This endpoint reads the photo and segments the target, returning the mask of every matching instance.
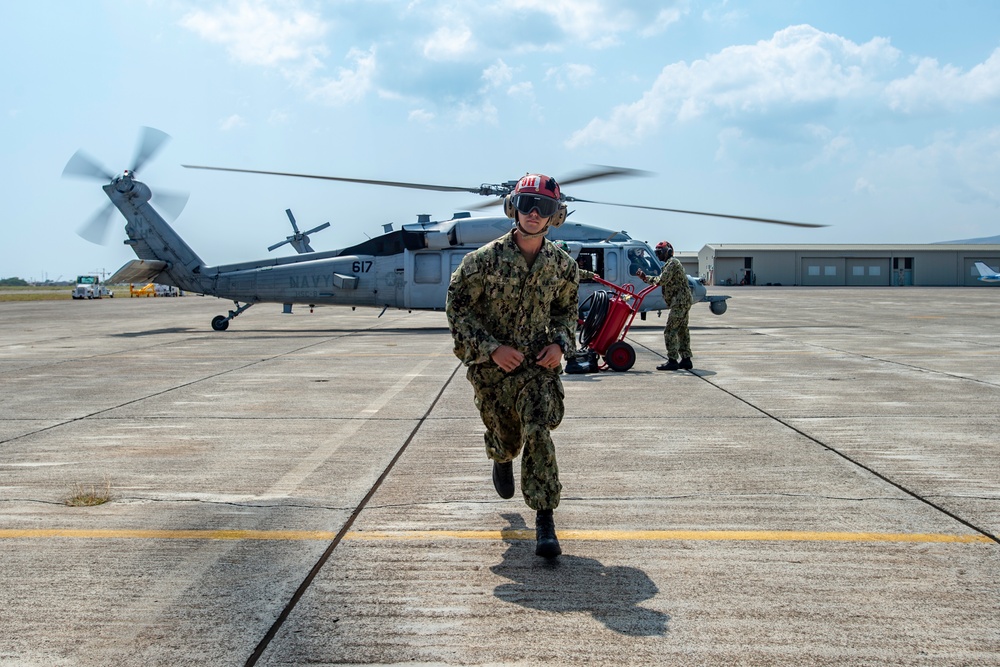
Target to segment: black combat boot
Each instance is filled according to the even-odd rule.
[[[512,498],[515,492],[512,464],[512,460],[502,463],[494,461],[493,464],[492,478],[495,489],[500,497],[506,499]]]
[[[678,365],[678,369],[685,370],[689,370],[693,369],[692,359],[689,357],[685,358],[682,358]]]
[[[672,371],[679,370],[681,367],[677,360],[673,359],[669,359],[666,363],[656,366],[657,370],[666,371]]]
[[[561,548],[556,536],[552,510],[538,510],[536,517],[536,547],[535,551],[536,555],[546,558],[555,558],[561,554]]]

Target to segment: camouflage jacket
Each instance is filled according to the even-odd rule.
[[[593,280],[597,274],[593,272],[583,268],[579,264],[575,259],[573,263],[576,263],[578,268],[578,273],[579,281],[581,282],[585,280]],[[565,249],[559,248],[569,256],[572,257]]]
[[[532,363],[540,350],[552,343],[558,343],[566,355],[575,353],[575,332],[578,313],[578,273],[576,264],[569,256],[546,239],[530,269],[510,233],[466,255],[461,264],[452,275],[447,295],[446,310],[451,332],[454,338],[456,356],[467,365],[491,362],[490,356],[502,343],[521,351]]]
[[[667,308],[671,308],[685,305],[690,306],[692,302],[691,291],[687,276],[679,259],[672,257],[666,262],[659,276],[646,276],[644,282],[661,286],[663,298]]]

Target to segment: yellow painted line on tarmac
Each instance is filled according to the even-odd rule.
[[[169,530],[123,529],[119,530],[109,529],[0,529],[0,539],[20,538],[25,539],[52,538],[107,539],[178,539],[201,540],[332,540],[338,533],[326,531],[271,531],[249,530]]]
[[[948,543],[992,543],[991,538],[976,534],[898,533],[787,531],[654,530],[636,531],[592,530],[558,530],[559,540],[568,541],[791,541]],[[0,539],[35,539],[58,538],[85,539],[172,539],[195,540],[240,540],[329,541],[334,539],[338,533],[329,531],[193,530],[38,529],[0,529]],[[449,539],[470,540],[535,540],[534,529],[512,529],[508,530],[422,531],[353,531],[346,534],[343,539],[354,541],[400,541]]]

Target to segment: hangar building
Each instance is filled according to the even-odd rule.
[[[849,245],[845,244],[707,244],[698,253],[698,275],[709,285],[738,285],[742,284],[816,286],[983,286],[974,263],[980,260],[994,269],[1000,268],[1000,244]]]

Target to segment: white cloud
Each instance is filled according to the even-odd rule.
[[[458,125],[464,126],[490,125],[494,126],[498,124],[498,110],[488,99],[477,105],[472,105],[465,103],[460,104],[454,112],[454,116]]]
[[[907,113],[935,109],[955,109],[969,104],[1000,99],[1000,49],[996,49],[987,60],[965,73],[951,65],[940,66],[937,60],[928,58],[919,60],[913,75],[891,82],[886,89],[886,96],[890,108]]]
[[[535,0],[510,0],[507,5],[512,13],[517,14],[532,11],[548,15],[565,33],[573,35],[578,43],[593,48],[602,48],[617,42],[617,34],[627,29],[628,25],[622,12],[615,11],[599,0],[549,0],[541,4]]]
[[[605,143],[621,145],[636,143],[670,122],[685,122],[711,114],[720,118],[743,118],[762,115],[777,109],[784,111],[835,103],[840,100],[871,98],[881,87],[880,76],[898,60],[898,51],[880,37],[861,45],[802,24],[779,31],[772,39],[754,44],[733,46],[689,65],[682,62],[666,66],[651,88],[638,101],[616,107],[608,119],[594,119],[584,128],[573,135],[568,143],[572,147],[593,143]]]
[[[423,124],[427,124],[431,122],[435,119],[435,114],[424,109],[414,109],[408,114],[408,119],[412,122]]]
[[[687,13],[686,9],[675,7],[662,9],[650,24],[640,29],[639,34],[644,37],[651,37],[665,32],[670,25],[680,21],[683,16]]]
[[[498,60],[495,64],[488,67],[483,71],[482,77],[486,82],[486,90],[493,89],[509,84],[513,79],[514,70],[502,60]]]
[[[327,30],[326,24],[318,15],[304,11],[293,2],[281,3],[281,10],[276,10],[263,0],[241,0],[210,10],[197,10],[190,12],[181,18],[180,25],[210,42],[223,45],[235,61],[251,65],[274,66],[291,63],[311,63],[326,51],[321,42]]]
[[[879,182],[879,192],[893,190],[898,195],[905,195],[919,202],[932,197],[936,208],[946,209],[957,204],[984,204],[1000,210],[1000,126],[985,130],[973,132],[961,136],[950,133],[942,134],[923,146],[905,145],[872,156],[864,167],[868,179]]]
[[[725,25],[732,24],[736,24],[746,20],[748,15],[745,9],[732,9],[728,8],[728,1],[724,0],[720,3],[708,7],[702,11],[702,18],[705,22],[712,23],[719,23]]]
[[[440,27],[427,39],[422,43],[422,51],[425,58],[432,61],[461,61],[476,50],[476,45],[472,32],[466,25],[445,25]]]
[[[510,97],[529,100],[533,98],[534,88],[532,82],[520,82],[510,86],[507,90],[507,93]]]
[[[267,121],[270,125],[284,125],[288,123],[289,119],[289,113],[283,110],[275,109],[271,111]]]
[[[234,114],[220,121],[220,128],[224,131],[229,131],[248,126],[248,124],[239,114]]]
[[[577,89],[586,87],[593,79],[595,75],[595,69],[589,66],[580,64],[569,63],[556,67],[548,68],[544,80],[553,82],[555,89],[560,91],[564,91],[571,88]]]
[[[226,5],[212,9],[191,11],[181,19],[180,25],[207,41],[225,46],[231,58],[243,64],[277,69],[292,84],[307,91],[309,98],[333,105],[340,105],[362,99],[372,88],[372,78],[376,69],[375,50],[349,49],[346,58],[351,66],[339,68],[336,77],[322,76],[328,51],[324,41],[329,27],[318,13],[303,10],[297,0],[235,0]]]
[[[688,0],[681,0],[671,7],[659,8],[650,3],[642,1],[631,2],[600,0],[551,0],[541,3],[536,0],[507,0],[503,5],[503,10],[515,15],[524,15],[529,12],[536,12],[550,18],[553,24],[560,32],[560,37],[566,37],[571,40],[573,45],[593,49],[603,49],[619,44],[622,35],[634,32],[643,36],[648,37],[661,33],[687,13]],[[553,35],[553,42],[560,41]]]
[[[374,50],[364,52],[353,48],[348,54],[347,59],[354,61],[354,69],[340,68],[337,77],[322,79],[313,84],[310,94],[310,98],[319,100],[332,105],[341,105],[362,99],[373,87],[372,81],[376,68],[376,58]]]
[[[876,190],[873,184],[865,178],[861,177],[856,180],[854,187],[854,192],[861,194],[874,194]]]

